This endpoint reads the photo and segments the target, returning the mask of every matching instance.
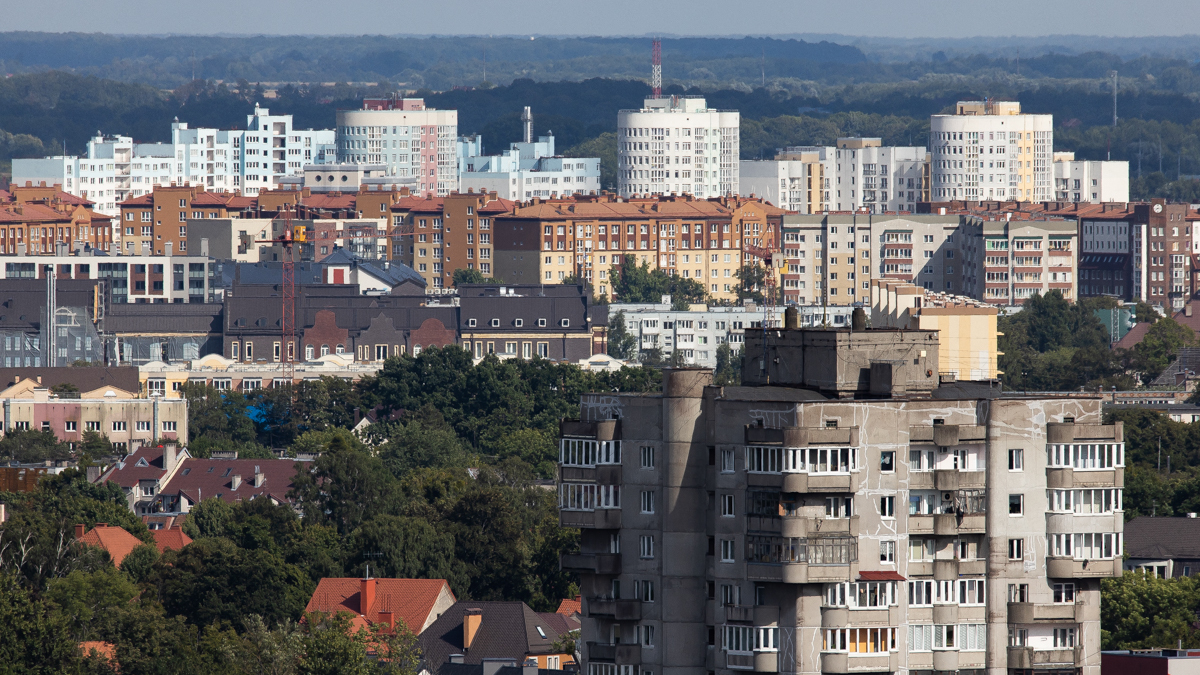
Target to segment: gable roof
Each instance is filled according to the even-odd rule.
[[[557,613],[569,616],[581,614],[581,599],[578,595],[571,599],[563,599],[556,611]]]
[[[460,601],[456,603],[418,637],[427,668],[433,671],[447,661],[451,654],[464,654],[464,663],[472,664],[481,663],[483,659],[510,658],[521,663],[528,654],[552,654],[551,646],[563,633],[521,601],[503,602]],[[463,619],[467,611],[478,608],[482,613],[480,624],[470,649],[463,648]]]
[[[181,526],[175,526],[168,529],[150,530],[155,539],[155,544],[161,554],[167,550],[179,550],[191,543],[193,540],[187,534],[183,532]]]
[[[97,523],[95,527],[81,536],[77,537],[80,542],[87,545],[100,547],[108,552],[116,567],[120,568],[122,561],[133,549],[142,544],[140,540],[120,527],[110,526],[106,523]],[[77,531],[83,528],[83,525],[77,525]]]
[[[1156,517],[1140,516],[1126,524],[1124,539],[1125,552],[1132,558],[1167,559],[1200,559],[1200,518],[1176,517]]]
[[[361,607],[361,591],[364,580],[356,578],[322,578],[305,609],[305,613],[314,612],[332,613],[347,612],[359,616],[372,623],[381,623],[379,613],[390,611],[403,620],[408,629],[418,635],[438,617],[433,613],[440,597],[446,594],[451,602],[456,601],[445,579],[371,579],[375,584],[375,601],[364,614]]]
[[[114,481],[123,488],[128,489],[138,485],[140,480],[157,480],[163,478],[166,472],[163,464],[164,447],[160,446],[156,447],[145,446],[124,457],[100,477],[96,482],[102,484],[108,481]]]
[[[296,459],[229,459],[189,458],[184,460],[179,469],[160,491],[159,495],[185,495],[192,504],[214,496],[226,502],[248,501],[261,496],[268,496],[280,503],[288,503],[287,494],[292,486],[292,481],[296,473]],[[261,473],[264,478],[259,486],[255,486],[255,475]],[[234,476],[240,477],[240,483],[234,487]]]

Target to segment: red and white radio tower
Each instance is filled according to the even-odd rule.
[[[661,40],[654,38],[652,49],[652,94],[655,99],[661,97],[662,85],[661,45]]]

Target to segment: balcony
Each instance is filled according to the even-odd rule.
[[[1088,488],[1097,487],[1123,487],[1123,480],[1124,468],[1120,467],[1104,470],[1085,470],[1077,471],[1069,467],[1051,467],[1046,469],[1047,475],[1047,487],[1055,489]]]
[[[934,472],[930,471],[910,471],[909,476],[909,490],[931,490],[935,489]]]
[[[593,511],[580,511],[560,510],[560,526],[584,529],[618,529],[622,527],[621,509],[597,509]]]
[[[1046,561],[1047,565],[1047,576],[1051,578],[1096,578],[1119,577],[1122,573],[1121,559],[1077,560],[1070,558],[1058,558],[1048,557]]]
[[[1010,602],[1007,606],[1009,624],[1035,624],[1039,622],[1046,622],[1061,623],[1082,621],[1083,605],[1075,603],[1058,603],[1054,604],[1038,603],[1022,603]]]
[[[895,672],[899,670],[899,654],[894,652],[890,654],[883,654],[866,656],[862,655],[851,655],[844,653],[821,653],[821,672],[828,674],[834,673],[843,674],[862,672]]]
[[[563,554],[560,559],[560,570],[565,571],[571,571],[583,573],[610,575],[616,575],[621,573],[621,554],[601,553],[594,554]]]
[[[984,513],[973,513],[960,516],[956,514],[934,514],[934,534],[949,536],[960,534],[981,534],[985,532],[986,526],[986,518]]]
[[[859,516],[852,516],[848,518],[828,518],[817,516],[783,516],[781,532],[784,537],[800,537],[834,535],[856,536],[859,531]]]
[[[754,618],[754,607],[746,606],[726,605],[724,608],[725,622],[744,623],[752,623]]]
[[[602,617],[609,618],[619,621],[636,621],[641,619],[641,601],[629,599],[616,599],[597,597],[588,599],[587,606],[587,616],[592,617]]]
[[[590,422],[570,419],[565,419],[560,422],[560,437],[586,438],[591,440],[604,441],[620,439],[620,419]]]
[[[752,654],[742,654],[725,652],[726,668],[734,670],[754,670],[755,666],[755,656]]]
[[[611,662],[621,665],[640,665],[640,645],[634,644],[616,644],[593,642],[587,642],[587,658],[591,661]]]
[[[1077,649],[1036,650],[1031,647],[1008,647],[1008,669],[1028,669],[1046,666],[1073,666],[1082,661],[1078,658]]]

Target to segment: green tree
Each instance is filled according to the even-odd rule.
[[[204,437],[215,439],[226,439],[238,442],[250,442],[256,440],[255,425],[247,413],[248,401],[239,391],[219,391],[212,387],[203,384],[187,382],[181,386],[181,394],[188,402],[188,414],[189,442]]]
[[[1200,633],[1192,625],[1200,604],[1200,597],[1194,577],[1160,578],[1141,572],[1128,572],[1119,577],[1101,580],[1101,649],[1133,649],[1159,647],[1182,643],[1185,648],[1200,647]]]
[[[204,538],[225,537],[233,520],[233,507],[218,497],[210,497],[202,500],[192,508],[183,524],[183,531],[194,539]]]
[[[614,358],[622,360],[633,360],[637,355],[638,340],[636,336],[628,331],[626,327],[626,312],[622,310],[610,317],[607,344],[607,354]]]
[[[328,525],[344,536],[375,516],[392,510],[394,479],[380,458],[350,447],[340,436],[336,436],[308,470],[297,473],[289,495],[300,500],[308,521]]]
[[[714,383],[720,385],[726,386],[731,385],[739,385],[741,381],[741,373],[737,363],[734,361],[732,350],[727,342],[723,342],[716,350],[716,367],[714,371]]]
[[[0,440],[0,457],[21,462],[41,462],[47,460],[65,459],[71,457],[71,450],[67,444],[59,440],[53,431],[47,430],[16,430],[5,434]]]
[[[456,287],[462,284],[478,284],[485,283],[486,279],[479,270],[472,268],[466,269],[458,268],[453,271],[453,275],[452,284]]]
[[[153,544],[144,543],[136,547],[122,560],[121,571],[125,574],[135,583],[140,583],[148,578],[155,563],[160,559],[159,549]]]
[[[0,669],[7,673],[37,675],[48,675],[71,671],[80,658],[77,643],[71,638],[70,625],[66,616],[52,612],[47,604],[36,599],[10,575],[0,573],[0,636]]]
[[[670,275],[661,269],[650,269],[648,262],[643,262],[640,266],[634,261],[635,256],[628,255],[624,263],[615,268],[612,274],[611,283],[613,294],[620,302],[641,303],[658,303],[664,295],[671,295],[673,309],[686,310],[691,303],[704,303],[707,295],[703,285],[694,279]]]
[[[736,292],[737,297],[739,301],[749,300],[761,304],[767,300],[767,269],[758,264],[745,264],[736,270],[735,275],[739,281]]]
[[[1144,381],[1152,380],[1162,373],[1177,356],[1180,348],[1197,345],[1196,334],[1191,328],[1181,325],[1169,316],[1154,322],[1143,338],[1134,348],[1134,362],[1138,371],[1142,373]]]
[[[124,573],[111,566],[105,566],[93,571],[76,570],[64,577],[52,580],[48,586],[45,597],[55,605],[54,613],[68,623],[73,641],[101,639],[112,630],[112,612],[129,603],[139,593],[135,583]]]
[[[382,514],[365,523],[351,534],[346,541],[348,556],[348,571],[356,575],[365,574],[367,565],[376,576],[398,578],[446,578],[457,595],[467,594],[469,584],[465,568],[455,557],[455,539],[453,535],[440,531],[432,524],[422,519]]]

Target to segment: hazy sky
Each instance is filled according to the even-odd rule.
[[[500,2],[461,0],[212,0],[181,2],[174,0],[43,0],[7,3],[0,29],[64,32],[235,34],[521,34],[620,35],[675,34],[698,35],[813,33],[898,37],[1036,36],[1054,34],[1125,36],[1147,36],[1200,34],[1200,0],[1006,0],[994,3],[965,0],[636,0],[507,0]]]

